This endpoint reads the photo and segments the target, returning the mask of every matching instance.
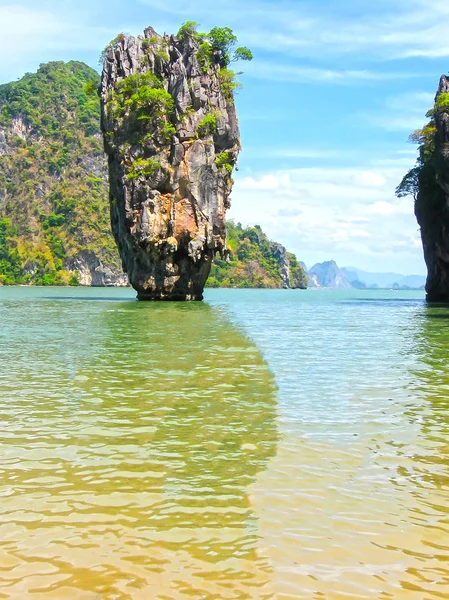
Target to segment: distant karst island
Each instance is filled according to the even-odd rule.
[[[321,263],[317,263],[309,270],[303,265],[306,270],[309,288],[336,289],[348,290],[351,289],[395,289],[399,290],[418,289],[423,289],[425,284],[426,278],[422,275],[403,275],[389,272],[385,273],[364,271],[355,267],[345,267],[339,268],[335,261],[332,260]]]

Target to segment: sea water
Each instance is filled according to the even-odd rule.
[[[44,600],[253,599],[419,599],[449,598],[449,308],[426,306],[423,292],[357,291],[206,290],[205,303],[138,303],[130,289],[0,288],[0,598]]]

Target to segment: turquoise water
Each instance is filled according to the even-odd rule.
[[[1,288],[0,299],[0,598],[128,599],[229,598],[449,598],[449,366],[449,308],[426,306],[422,292],[207,290],[205,304],[137,303],[130,289]]]

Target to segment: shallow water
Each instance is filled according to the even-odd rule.
[[[143,304],[134,301],[131,290],[2,288],[0,300],[0,599],[244,599],[449,598],[449,308],[427,308],[421,292],[331,292],[208,290],[204,304]]]

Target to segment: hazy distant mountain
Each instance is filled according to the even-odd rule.
[[[390,272],[384,273],[377,273],[367,272],[354,267],[342,267],[341,271],[345,278],[350,282],[362,282],[366,287],[371,289],[375,286],[381,288],[393,288],[396,284],[401,288],[407,287],[410,288],[420,288],[425,285],[426,277],[421,275],[409,275],[405,276],[400,274]],[[359,283],[352,287],[361,287]]]
[[[351,289],[352,286],[335,262],[333,260],[315,264],[307,273],[309,286],[309,287],[322,288],[345,289]]]
[[[310,288],[355,289],[377,289],[381,288],[394,289],[423,289],[426,279],[423,275],[403,275],[395,273],[374,273],[364,271],[355,267],[344,267],[340,269],[334,260],[315,264],[311,269],[307,271],[308,283]]]

